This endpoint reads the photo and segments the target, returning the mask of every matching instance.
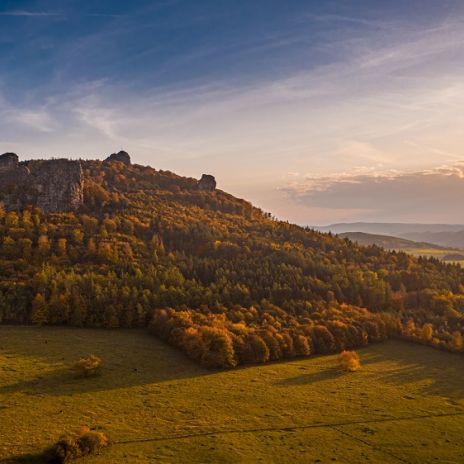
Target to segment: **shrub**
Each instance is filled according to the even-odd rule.
[[[432,341],[433,337],[433,328],[432,324],[428,323],[423,325],[421,335],[423,341],[428,342]]]
[[[357,371],[361,367],[359,358],[358,354],[354,351],[343,351],[339,356],[339,362],[342,369],[346,371],[353,372]]]
[[[85,376],[96,375],[101,372],[102,364],[102,359],[94,354],[89,355],[81,358],[72,368],[77,374]]]
[[[64,436],[45,453],[50,462],[60,464],[65,464],[84,456],[97,453],[103,448],[109,445],[109,440],[105,433],[93,431],[84,426],[78,434],[69,434]]]

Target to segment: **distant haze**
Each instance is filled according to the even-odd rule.
[[[339,223],[326,226],[314,226],[319,230],[335,233],[354,232],[360,232],[376,234],[398,235],[410,233],[433,232],[456,232],[464,230],[464,225],[456,224],[429,224],[407,223],[368,223],[358,222],[356,223]]]
[[[349,232],[358,232],[370,234],[378,234],[401,238],[418,242],[425,242],[446,247],[457,248],[464,249],[464,225],[454,224],[428,224],[384,223],[366,223],[359,222],[355,223],[341,223],[324,226],[314,226],[314,228],[323,232],[331,232],[335,234],[341,234]]]

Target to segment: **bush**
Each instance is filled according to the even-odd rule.
[[[97,453],[103,448],[109,445],[109,438],[102,432],[91,431],[85,426],[77,435],[69,434],[64,436],[45,453],[50,462],[60,464],[65,464],[73,461],[77,459],[88,455]]]
[[[89,355],[81,358],[72,368],[77,374],[82,375],[86,377],[92,375],[96,375],[101,372],[102,364],[102,359],[94,354]]]
[[[353,372],[357,371],[361,367],[360,360],[358,354],[354,351],[343,351],[339,356],[339,362],[342,369],[346,371]]]

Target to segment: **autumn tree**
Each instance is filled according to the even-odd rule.
[[[31,321],[32,323],[40,326],[46,324],[48,321],[48,310],[45,298],[43,294],[39,293],[35,295],[35,296],[32,302],[32,306]]]
[[[354,351],[343,351],[339,356],[339,362],[342,369],[346,371],[353,372],[359,370],[361,366],[360,361],[358,354]]]
[[[430,323],[428,323],[423,325],[421,333],[422,340],[426,342],[430,342],[432,340],[433,336],[433,325]]]
[[[454,331],[452,334],[452,338],[451,345],[454,350],[458,351],[462,351],[464,347],[464,340],[462,335],[460,331]]]

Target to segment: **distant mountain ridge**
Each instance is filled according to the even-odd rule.
[[[337,223],[325,226],[315,226],[314,228],[322,232],[331,232],[335,234],[339,234],[357,232],[370,234],[390,236],[420,242],[425,242],[443,247],[464,249],[464,224],[425,224],[403,223],[374,223],[356,222],[354,223]]]
[[[360,244],[366,246],[374,244],[388,249],[422,249],[426,248],[440,250],[446,250],[445,248],[431,243],[423,242],[418,242],[402,238],[385,235],[369,234],[362,232],[347,232],[339,234],[340,237],[347,238]]]
[[[376,234],[393,235],[395,234],[400,235],[411,233],[436,232],[455,232],[464,231],[464,224],[435,224],[413,223],[381,223],[359,222],[352,223],[336,223],[325,226],[314,226],[317,230],[325,232],[339,233],[350,232],[360,232]]]

